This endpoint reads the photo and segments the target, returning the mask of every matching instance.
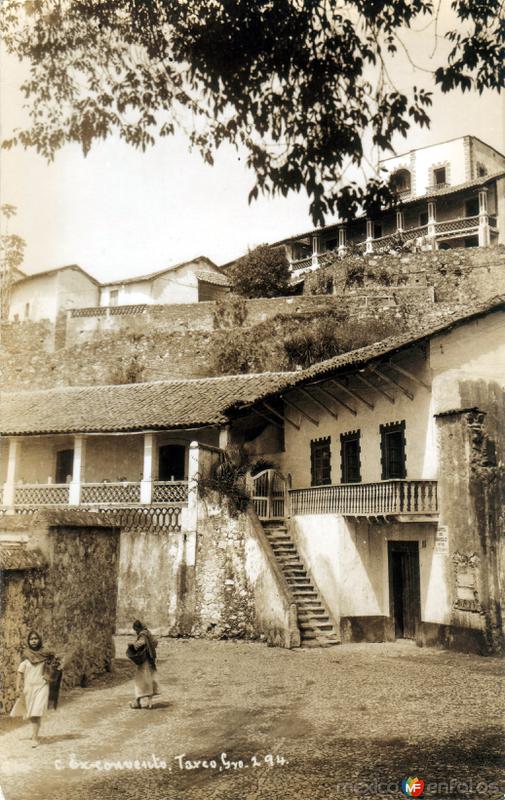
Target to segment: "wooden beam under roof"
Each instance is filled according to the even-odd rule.
[[[287,406],[291,408],[304,417],[314,425],[319,427],[319,420],[316,419],[294,403],[292,400],[288,400],[286,397],[281,395],[281,398]]]
[[[425,382],[409,371],[395,363],[391,360],[389,360],[388,365],[390,367],[395,371],[403,375],[414,382],[425,388],[429,391],[431,389],[430,385]]]
[[[379,394],[383,395],[391,404],[395,404],[395,398],[389,394],[381,387],[377,386],[370,381],[364,376],[359,373],[356,373],[356,377],[371,389]]]
[[[340,389],[346,393],[350,396],[365,404],[369,409],[374,410],[374,404],[366,399],[355,390],[351,389],[341,382],[335,379],[332,379],[328,382]]]
[[[357,415],[357,411],[346,403],[346,402],[336,396],[328,390],[323,387],[323,386],[318,384],[317,389],[327,396],[333,401],[338,403],[348,410],[351,413],[355,416]]]
[[[336,419],[338,419],[338,414],[330,408],[322,401],[318,398],[313,396],[306,388],[302,387],[298,387],[298,391],[304,394],[309,400],[323,408],[323,410],[327,412]]]
[[[280,422],[275,419],[270,418],[266,413],[255,407],[254,412],[256,413],[260,416],[267,420],[269,424],[274,425],[282,430],[283,426]]]
[[[414,400],[414,394],[407,389],[398,381],[394,379],[387,375],[376,366],[370,366],[370,370],[375,374],[382,380],[390,385],[399,389],[406,397],[412,401]]]
[[[300,426],[285,415],[283,415],[272,407],[267,402],[263,401],[263,405],[267,410],[270,413],[277,417],[284,422],[287,422],[293,426],[296,430],[300,430]]]

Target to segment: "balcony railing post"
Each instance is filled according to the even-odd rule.
[[[312,268],[318,268],[319,264],[320,246],[321,242],[320,241],[320,233],[321,232],[317,231],[312,234]]]
[[[86,438],[81,435],[74,436],[74,453],[72,477],[69,488],[69,505],[79,505],[81,500],[81,490],[82,478],[84,474],[86,447]]]
[[[347,248],[347,231],[345,227],[340,227],[338,230],[338,253],[344,256]]]
[[[488,188],[484,187],[479,190],[479,231],[478,235],[479,239],[479,247],[487,247],[490,243],[490,232],[488,208],[487,197]]]
[[[150,433],[144,433],[144,440],[143,463],[143,472],[140,487],[140,495],[141,503],[151,504],[152,500],[152,488],[153,466],[154,434]]]
[[[436,247],[436,202],[432,200],[428,202],[428,215],[427,232],[427,236],[431,243],[433,249],[437,248]]]
[[[16,478],[19,444],[19,440],[15,437],[11,437],[8,441],[9,448],[8,452],[7,473],[3,491],[3,505],[12,511],[15,501],[15,494]]]
[[[373,221],[368,219],[366,221],[366,238],[365,253],[373,253],[373,242],[374,234]]]

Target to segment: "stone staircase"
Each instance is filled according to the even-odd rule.
[[[283,573],[297,607],[298,615],[298,625],[300,630],[302,647],[329,647],[339,643],[339,638],[316,589],[309,576],[283,521],[264,521],[262,524],[276,559]]]

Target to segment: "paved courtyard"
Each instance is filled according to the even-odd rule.
[[[153,710],[132,710],[127,706],[132,694],[131,664],[123,659],[116,661],[116,670],[88,688],[72,690],[63,697],[61,707],[44,720],[41,747],[31,749],[27,723],[0,718],[2,766],[0,784],[6,800],[145,800],[349,800],[366,797],[402,797],[398,784],[406,776],[418,776],[426,782],[424,797],[476,798],[495,799],[505,794],[503,662],[415,646],[411,643],[348,645],[322,650],[285,651],[258,643],[169,640],[160,645],[159,677],[164,691]]]

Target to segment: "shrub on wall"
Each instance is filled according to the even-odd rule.
[[[284,248],[261,245],[236,261],[230,269],[228,274],[232,282],[232,290],[240,296],[248,298],[273,297],[289,294],[289,267]]]

